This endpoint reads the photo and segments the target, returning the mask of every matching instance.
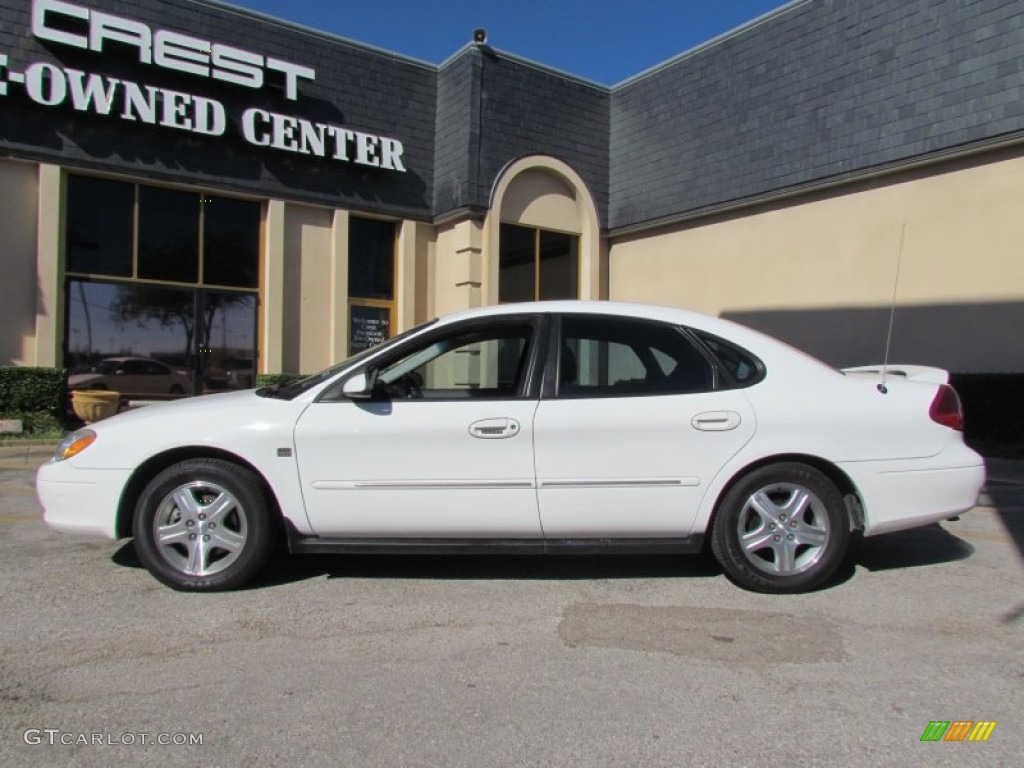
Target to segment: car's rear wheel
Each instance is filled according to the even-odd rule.
[[[174,464],[156,475],[145,488],[137,503],[133,526],[136,551],[141,561],[154,577],[173,588],[188,591],[211,591],[237,588],[252,579],[266,564],[273,553],[276,528],[273,515],[258,477],[250,470],[227,461],[216,459],[193,459]]]
[[[846,555],[849,538],[849,522],[841,494],[833,482],[820,471],[808,465],[787,462],[762,467],[741,478],[724,497],[714,519],[711,538],[712,551],[728,576],[741,586],[758,592],[787,593],[807,591],[818,587],[834,574]]]

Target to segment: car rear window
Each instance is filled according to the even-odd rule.
[[[765,371],[763,363],[755,356],[737,345],[707,333],[695,332],[698,337],[714,356],[722,368],[736,386],[741,387],[750,386],[764,379]]]

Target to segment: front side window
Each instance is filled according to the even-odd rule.
[[[425,399],[507,398],[520,396],[524,391],[526,366],[533,332],[532,324],[518,323],[495,328],[460,330],[448,336],[434,339],[381,369],[377,377],[377,384],[383,395],[394,398]]]
[[[568,315],[562,319],[562,329],[558,357],[558,396],[563,397],[606,397],[680,394],[709,391],[715,387],[712,365],[678,328],[660,323],[621,318]]]

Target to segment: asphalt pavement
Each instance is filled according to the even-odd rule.
[[[701,557],[282,557],[251,588],[224,594],[190,595],[167,590],[142,569],[131,544],[58,534],[43,526],[33,488],[33,470],[53,452],[46,444],[0,448],[0,766],[332,766],[415,767],[560,766],[692,766],[950,768],[1019,765],[1024,749],[1024,482],[1021,463],[990,461],[990,479],[978,506],[957,520],[854,542],[847,564],[828,587],[802,596],[757,595],[734,587],[712,561]],[[987,742],[921,741],[943,722],[989,722]]]

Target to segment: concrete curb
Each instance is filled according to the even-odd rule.
[[[59,441],[37,441],[25,440],[23,441],[10,441],[0,442],[0,468],[6,468],[21,469],[38,466],[44,463],[52,457]]]

